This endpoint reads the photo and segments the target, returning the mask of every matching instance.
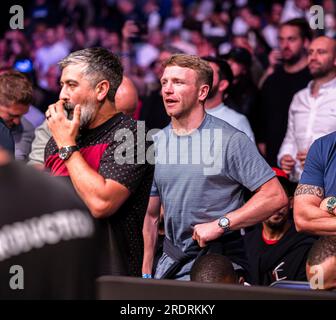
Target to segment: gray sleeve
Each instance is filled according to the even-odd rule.
[[[17,160],[26,161],[28,160],[28,156],[31,151],[31,148],[32,142],[34,138],[34,132],[35,128],[34,127],[28,120],[23,117],[22,116],[20,126],[19,126],[12,131],[13,136],[15,145],[15,159]]]
[[[225,167],[229,169],[227,174],[232,178],[253,192],[269,180],[275,176],[275,174],[271,168],[260,154],[255,145],[246,135],[241,132],[237,132],[232,135],[227,147],[227,156],[226,158],[228,162]]]
[[[251,141],[255,143],[255,139],[254,134],[251,127],[249,122],[248,119],[244,116],[240,119],[239,124],[240,125],[236,127],[241,131],[242,131],[249,137]]]
[[[45,120],[40,126],[36,128],[35,133],[35,138],[33,141],[32,145],[32,149],[29,155],[29,160],[28,164],[30,165],[39,164],[44,164],[44,158],[45,148],[47,143],[50,139],[51,138],[51,134],[48,127],[47,121]]]
[[[155,176],[154,176],[151,189],[150,194],[150,196],[159,196],[159,192],[155,181]]]

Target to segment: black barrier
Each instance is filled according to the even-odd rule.
[[[96,283],[97,287],[97,299],[102,300],[197,300],[309,300],[336,300],[336,292],[306,290],[284,289],[256,286],[229,285],[225,284],[211,284],[186,281],[145,279],[129,277],[104,276],[97,279]]]

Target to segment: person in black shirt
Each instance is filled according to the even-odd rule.
[[[85,203],[94,217],[102,219],[102,223],[105,227],[104,236],[106,240],[105,245],[101,250],[103,258],[101,274],[107,274],[140,276],[143,250],[142,227],[155,167],[147,162],[147,151],[151,144],[145,138],[138,134],[140,124],[135,121],[130,117],[117,112],[115,105],[115,94],[122,80],[123,70],[119,59],[107,50],[102,48],[89,48],[74,52],[60,62],[62,70],[60,100],[54,104],[50,105],[46,113],[48,124],[52,137],[47,144],[45,151],[45,165],[54,176],[69,176],[72,183],[78,194]],[[67,109],[68,118],[64,115]]]
[[[95,297],[94,285],[98,270],[98,265],[99,227],[94,221],[84,204],[73,189],[71,185],[62,179],[55,179],[22,163],[10,160],[9,154],[0,146],[0,288],[0,299],[91,299]]]
[[[277,155],[286,133],[289,107],[295,93],[307,86],[308,82],[312,79],[307,66],[306,50],[311,39],[311,35],[309,25],[305,20],[299,19],[294,19],[282,24],[279,30],[279,39],[280,49],[273,52],[275,64],[270,66],[272,72],[265,81],[262,86],[260,94],[260,108],[257,110],[259,122],[254,128],[259,128],[255,134],[259,149],[271,166],[277,166]]]
[[[244,239],[248,260],[250,267],[251,284],[269,286],[273,281],[286,280],[307,281],[306,276],[305,265],[308,252],[315,241],[315,237],[302,233],[296,232],[294,223],[292,219],[292,209],[294,186],[288,179],[287,173],[277,168],[273,168],[286,192],[290,199],[289,204],[270,217],[261,224],[257,225],[253,231],[248,232]]]

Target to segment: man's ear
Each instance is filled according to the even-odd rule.
[[[98,101],[101,101],[105,99],[110,88],[110,85],[108,81],[106,80],[102,80],[97,84],[95,89],[96,91],[96,96]]]
[[[199,91],[199,101],[204,102],[208,95],[209,91],[209,85],[205,84],[203,85],[201,85]]]
[[[219,91],[221,92],[225,92],[227,89],[229,85],[229,81],[225,79],[224,79],[220,81],[219,84]]]

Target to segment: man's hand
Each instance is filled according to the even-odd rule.
[[[60,100],[57,102],[49,106],[46,112],[46,116],[48,123],[49,128],[58,148],[65,146],[76,145],[76,137],[77,137],[80,124],[80,106],[76,104],[74,111],[72,120],[68,120],[65,114],[63,105],[64,101]]]
[[[287,173],[288,174],[290,174],[294,167],[296,162],[294,158],[291,156],[287,154],[281,158],[280,163],[281,169]]]
[[[207,242],[214,240],[220,237],[223,233],[223,229],[218,226],[218,220],[217,220],[207,223],[199,224],[194,226],[194,230],[193,234],[192,239],[197,241],[200,247],[205,247],[207,244]]]
[[[299,151],[297,154],[296,159],[300,161],[301,168],[303,169],[305,163],[306,155],[307,157],[307,152],[305,151]]]
[[[280,63],[282,56],[281,51],[278,49],[273,49],[268,56],[269,65],[272,67],[274,67],[278,64]]]

